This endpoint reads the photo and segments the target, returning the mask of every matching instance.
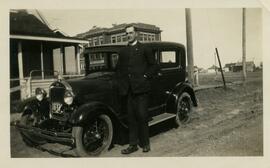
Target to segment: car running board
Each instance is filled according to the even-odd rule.
[[[162,113],[162,114],[152,117],[152,120],[148,122],[148,126],[152,126],[156,124],[160,123],[169,119],[176,117],[176,114],[168,113]]]

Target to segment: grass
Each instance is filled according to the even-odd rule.
[[[214,85],[223,84],[221,73],[216,74],[214,73],[200,73],[199,76],[199,85]],[[243,81],[243,77],[242,72],[226,72],[225,71],[224,76],[226,83],[230,83],[234,82]],[[247,82],[255,80],[261,80],[262,78],[262,71],[259,71],[255,72],[248,72],[247,75]]]

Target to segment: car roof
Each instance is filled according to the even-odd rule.
[[[85,53],[96,52],[102,51],[105,52],[116,52],[120,50],[123,47],[127,46],[127,43],[123,43],[123,42],[121,43],[105,44],[96,46],[92,46],[85,48]],[[150,42],[139,42],[147,46],[154,48],[179,48],[183,49],[185,48],[183,44],[178,43],[174,42],[158,41],[154,41]]]

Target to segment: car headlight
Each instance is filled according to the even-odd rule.
[[[36,88],[35,93],[35,95],[38,101],[42,101],[44,98],[44,96],[45,98],[47,94],[45,90],[41,88]]]
[[[64,97],[64,101],[67,105],[71,105],[73,103],[74,95],[72,91],[66,91]]]

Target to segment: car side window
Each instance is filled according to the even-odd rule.
[[[169,68],[178,67],[179,63],[177,62],[179,62],[177,57],[178,53],[179,52],[173,51],[160,51],[159,61],[161,68]]]
[[[174,51],[162,51],[160,57],[160,63],[176,63],[176,52]]]
[[[90,63],[89,64],[89,70],[92,71],[96,71],[104,69],[108,68],[107,67],[105,60],[105,54],[103,53],[90,53],[89,58]]]

